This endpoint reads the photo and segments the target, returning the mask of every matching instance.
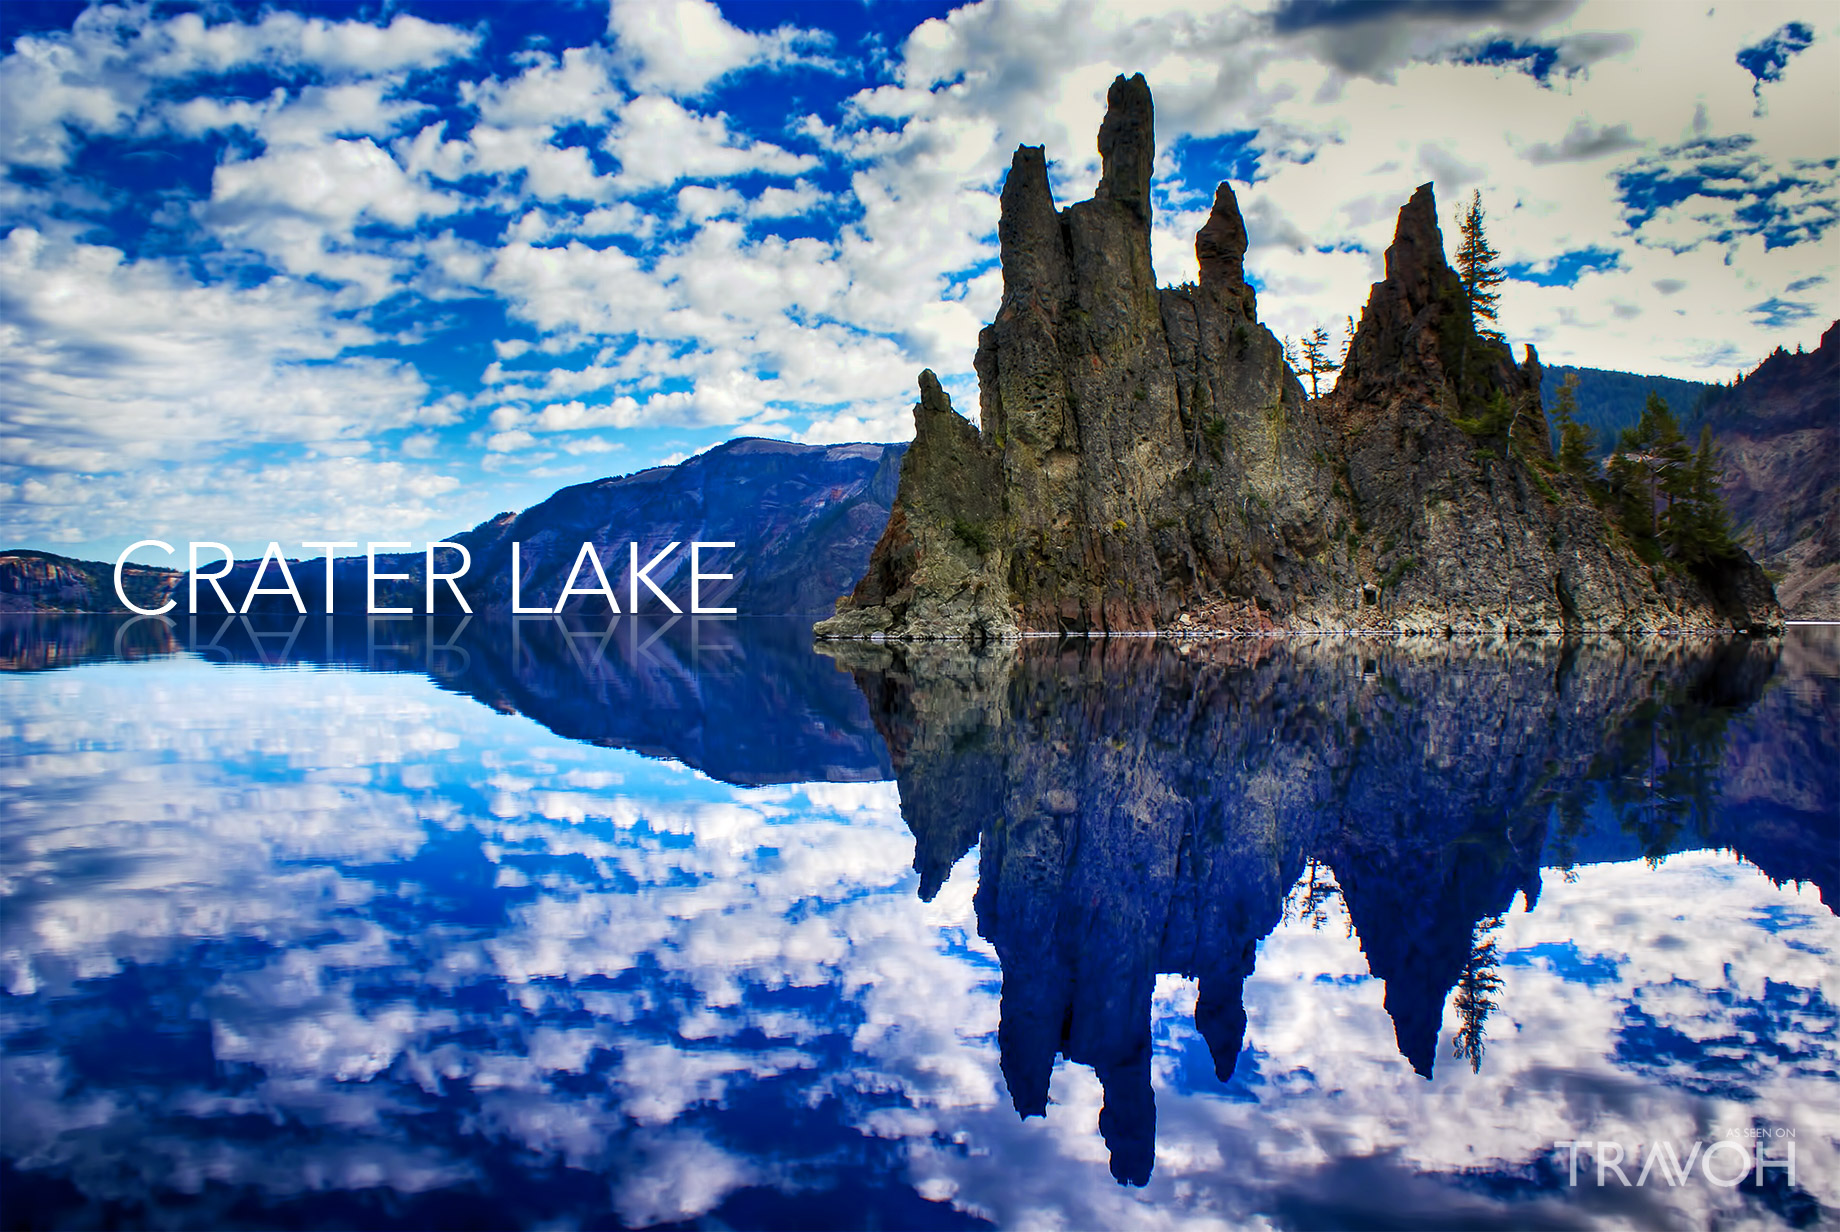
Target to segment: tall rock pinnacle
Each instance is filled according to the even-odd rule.
[[[1095,199],[1115,201],[1132,209],[1147,223],[1151,216],[1150,189],[1155,149],[1152,96],[1142,73],[1127,79],[1120,74],[1108,90],[1107,111],[1099,133],[1098,146],[1103,166]]]
[[[1406,377],[1436,385],[1446,378],[1442,355],[1453,354],[1475,336],[1461,279],[1446,261],[1432,184],[1419,185],[1409,202],[1400,210],[1393,242],[1385,254],[1385,279],[1374,285],[1346,361],[1338,389],[1359,398]]]
[[[1256,319],[1253,290],[1245,283],[1243,261],[1248,245],[1248,238],[1235,194],[1228,183],[1222,182],[1217,188],[1209,219],[1196,235],[1195,246],[1201,286],[1229,300],[1240,302],[1248,319]]]
[[[1006,302],[1018,298],[1024,305],[1037,298],[1045,305],[1057,305],[1066,295],[1070,272],[1067,252],[1047,175],[1043,147],[1021,146],[1016,150],[1001,196],[1001,209],[998,231]]]

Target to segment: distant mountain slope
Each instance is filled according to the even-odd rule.
[[[687,610],[691,541],[733,541],[737,548],[707,557],[704,572],[734,572],[734,585],[706,591],[705,603],[736,607],[747,615],[828,615],[865,569],[869,553],[888,519],[904,445],[856,444],[821,447],[742,437],[679,464],[563,489],[513,519],[499,518],[467,533],[478,594],[491,609],[510,607],[510,544],[520,542],[524,605],[553,605],[584,541],[613,546],[613,562],[607,570],[625,605],[628,540],[637,540],[646,560],[674,539],[686,545],[650,575]],[[650,611],[659,607],[647,591],[640,596]]]
[[[113,563],[88,562],[41,551],[25,549],[0,552],[0,613],[44,611],[93,612],[122,610],[113,593]],[[123,567],[123,588],[130,600],[144,608],[158,608],[184,580],[183,572],[128,564]]]
[[[473,564],[462,586],[474,610],[503,611],[511,607],[510,545],[520,543],[523,606],[554,605],[583,542],[596,542],[610,582],[627,607],[628,541],[637,541],[647,560],[672,540],[684,545],[649,575],[687,611],[690,542],[734,542],[735,549],[705,556],[703,573],[733,573],[734,581],[704,587],[704,605],[736,607],[741,614],[825,617],[856,582],[889,515],[905,445],[861,444],[814,446],[740,437],[681,463],[565,488],[520,514],[505,513],[449,538],[469,549]],[[35,551],[0,552],[0,611],[121,611],[113,590],[112,563],[84,562]],[[378,572],[408,574],[407,580],[378,583],[378,605],[424,609],[424,556],[417,552],[378,556]],[[131,565],[124,571],[129,597],[142,607],[158,607],[170,594],[183,610],[188,602],[185,573]],[[341,614],[365,612],[366,561],[359,555],[333,561],[335,607]],[[309,613],[325,612],[325,560],[290,561],[291,572]],[[221,584],[236,604],[249,590],[258,562],[245,560]],[[284,594],[264,594],[251,605],[251,612],[293,613],[293,600]],[[199,611],[224,610],[209,586],[200,586]],[[445,587],[438,587],[437,606],[457,611]],[[646,610],[664,610],[647,590],[642,595]],[[570,607],[600,608],[599,598],[576,600]],[[271,567],[263,586],[277,587],[281,579]],[[576,585],[594,584],[587,569]]]
[[[1541,388],[1543,404],[1550,411],[1567,374],[1577,374],[1578,419],[1593,429],[1595,455],[1608,454],[1620,431],[1637,423],[1650,390],[1663,395],[1690,441],[1709,423],[1726,459],[1725,499],[1740,536],[1773,579],[1788,618],[1840,620],[1840,338],[1836,321],[1814,352],[1792,353],[1780,348],[1734,385],[1703,384],[1666,377],[1557,365],[1546,368]]]
[[[1683,426],[1697,434],[1700,402],[1724,387],[1668,377],[1592,368],[1557,365],[1545,367],[1541,387],[1542,402],[1550,417],[1562,385],[1568,376],[1577,376],[1577,420],[1592,430],[1594,455],[1601,457],[1607,455],[1620,432],[1638,422],[1650,391],[1660,393]],[[1556,451],[1558,444],[1555,428],[1552,442]]]
[[[1817,350],[1799,354],[1779,349],[1733,387],[1717,387],[1701,411],[1724,452],[1726,469],[1725,496],[1736,526],[1776,582],[1780,600],[1790,619],[1840,620],[1840,320],[1825,331]]]

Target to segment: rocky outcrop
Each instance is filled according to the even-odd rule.
[[[1766,581],[1749,562],[1711,581],[1639,561],[1585,491],[1553,467],[1534,353],[1517,365],[1506,345],[1476,334],[1461,283],[1446,261],[1430,185],[1407,203],[1334,393],[1308,402],[1244,277],[1246,230],[1232,189],[1223,183],[1196,242],[1200,283],[1159,290],[1149,261],[1154,112],[1142,76],[1114,81],[1100,138],[1102,180],[1094,199],[1056,209],[1040,148],[1018,148],[1001,196],[1002,301],[976,352],[980,428],[957,417],[927,377],[891,522],[858,589],[818,631],[820,637],[979,638],[1034,631],[1114,631],[1188,628],[1485,631],[1769,627],[1781,620]]]
[[[992,529],[999,524],[998,486],[989,455],[980,445],[978,430],[956,412],[930,369],[920,376],[921,398],[915,409],[916,436],[900,466],[907,502],[895,504],[855,591],[867,613],[903,611],[928,624],[972,629],[984,636],[1008,636],[1017,630],[1006,604],[1007,586],[989,547]],[[880,632],[886,625],[865,626],[865,632]]]
[[[1379,624],[1409,629],[1614,630],[1774,626],[1781,620],[1764,576],[1747,558],[1708,578],[1640,560],[1580,482],[1552,467],[1549,429],[1540,404],[1541,369],[1531,346],[1519,367],[1505,344],[1476,333],[1459,278],[1446,262],[1430,184],[1424,185],[1402,209],[1384,280],[1373,288],[1341,378],[1319,411],[1336,428],[1337,466],[1364,596],[1373,598]]]

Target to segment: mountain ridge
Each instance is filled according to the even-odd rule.
[[[740,436],[676,464],[569,485],[522,512],[506,511],[446,538],[467,548],[472,560],[461,590],[475,610],[511,610],[510,545],[519,541],[523,606],[553,608],[583,542],[594,542],[625,608],[628,540],[639,540],[647,558],[673,539],[687,545],[649,575],[686,607],[689,542],[733,541],[738,549],[705,563],[705,572],[734,572],[736,578],[708,600],[709,605],[740,606],[744,614],[823,616],[860,575],[886,520],[904,444],[857,443],[815,445]],[[113,588],[113,565],[24,550],[0,552],[0,611],[120,612]],[[408,575],[377,585],[379,606],[425,609],[425,555],[409,552],[377,555],[377,572]],[[187,611],[186,572],[132,564],[123,567],[129,597],[142,607],[157,607],[169,597]],[[333,561],[334,608],[345,613],[366,611],[366,559],[357,555]],[[324,557],[288,562],[308,613],[326,611]],[[240,559],[221,583],[234,601],[248,593],[260,561]],[[294,602],[285,593],[256,596],[251,613],[294,614]],[[200,587],[199,611],[223,612],[210,586]],[[446,587],[436,586],[437,611],[458,611]],[[571,611],[600,600],[574,599]],[[271,571],[263,585],[276,587],[279,577]]]

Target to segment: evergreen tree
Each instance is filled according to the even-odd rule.
[[[1351,315],[1346,318],[1346,328],[1342,343],[1341,364],[1345,366],[1354,341],[1355,331],[1355,324]]]
[[[1664,547],[1669,558],[1694,567],[1730,554],[1735,548],[1721,494],[1722,472],[1718,450],[1708,426],[1702,428],[1697,451],[1689,446],[1664,398],[1652,391],[1639,422],[1622,433],[1608,469],[1610,493],[1619,522],[1637,543],[1653,545],[1648,552]]]
[[[1496,997],[1504,985],[1496,970],[1501,959],[1493,933],[1503,925],[1502,917],[1496,916],[1479,921],[1472,934],[1471,950],[1458,981],[1452,1002],[1461,1026],[1452,1041],[1453,1055],[1469,1060],[1473,1072],[1479,1073],[1486,1038],[1486,1021],[1498,1004]]]
[[[1330,336],[1326,328],[1319,326],[1313,333],[1305,337],[1301,345],[1304,371],[1310,380],[1312,398],[1319,397],[1318,377],[1336,372],[1342,365],[1330,357]]]
[[[1507,277],[1498,264],[1501,253],[1488,242],[1485,230],[1485,214],[1478,189],[1467,206],[1460,210],[1457,219],[1461,240],[1456,256],[1456,266],[1469,302],[1472,322],[1479,335],[1498,342],[1503,337],[1494,327],[1498,319],[1499,286]]]
[[[1593,445],[1593,435],[1591,429],[1577,420],[1577,397],[1578,375],[1569,372],[1562,383],[1554,404],[1552,420],[1559,434],[1558,462],[1564,471],[1581,476],[1588,476],[1592,469],[1590,453]]]
[[[1322,873],[1322,866],[1313,857],[1307,865],[1307,880],[1287,903],[1288,917],[1299,921],[1308,920],[1313,929],[1319,929],[1327,922],[1329,905],[1339,892],[1333,880]]]
[[[1692,511],[1687,500],[1691,479],[1691,451],[1665,399],[1652,392],[1642,418],[1648,434],[1652,499],[1654,503],[1654,533],[1664,539],[1672,555],[1679,559],[1684,557],[1684,547],[1691,534]]]
[[[1609,460],[1606,472],[1612,508],[1618,522],[1627,533],[1640,544],[1652,538],[1652,500],[1649,495],[1646,471],[1639,460],[1641,456],[1635,428],[1629,428],[1620,435],[1617,448]]]
[[[1692,521],[1687,543],[1687,558],[1690,563],[1701,563],[1732,555],[1736,549],[1729,518],[1720,490],[1724,478],[1721,454],[1713,438],[1709,424],[1701,427],[1698,446],[1692,461],[1687,489]]]

